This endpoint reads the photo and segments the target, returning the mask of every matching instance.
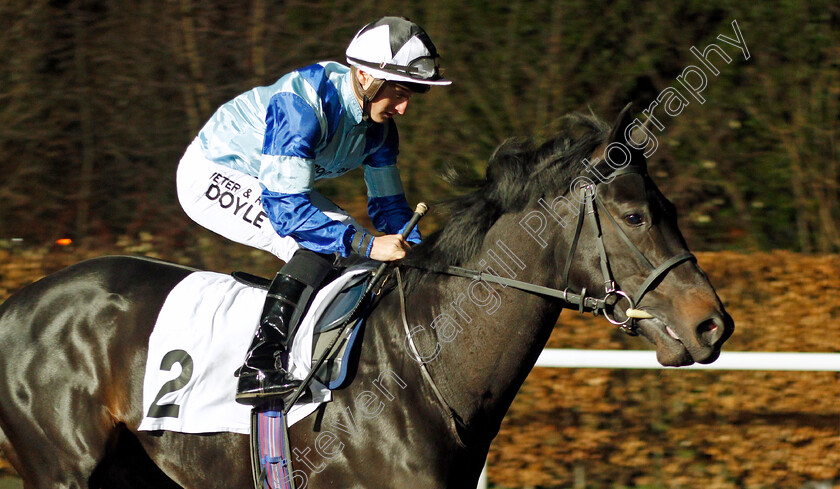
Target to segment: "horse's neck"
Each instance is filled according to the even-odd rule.
[[[445,400],[470,427],[494,436],[506,411],[546,342],[560,311],[558,306],[541,297],[511,288],[464,278],[440,275],[416,290],[409,299],[409,309],[416,316],[410,319],[412,325],[421,324],[426,326],[416,340],[423,347],[421,355],[428,358],[428,367]],[[514,231],[503,234],[491,229],[481,251],[465,267],[481,270],[490,268],[492,273],[546,286],[551,265],[537,262],[539,248],[538,244]]]

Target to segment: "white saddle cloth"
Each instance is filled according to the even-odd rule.
[[[181,281],[169,294],[160,312],[150,339],[144,382],[143,399],[144,418],[138,429],[142,431],[162,430],[191,433],[230,432],[246,434],[250,432],[250,407],[234,402],[237,380],[233,374],[242,364],[256,329],[267,291],[243,285],[228,275],[211,272],[194,272]],[[346,273],[319,291],[300,325],[290,352],[290,370],[294,377],[302,380],[310,370],[314,326],[324,309],[347,281],[366,270],[360,269]],[[331,393],[325,386],[314,381],[310,389],[314,398],[311,403],[294,405],[287,419],[289,426],[309,415],[322,403],[331,400]]]

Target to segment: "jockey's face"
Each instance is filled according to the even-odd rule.
[[[412,92],[408,87],[397,82],[386,81],[371,102],[370,111],[370,119],[377,123],[381,123],[397,115],[401,115],[405,114]],[[360,83],[364,89],[368,88],[374,80],[372,76],[361,70],[356,73]]]
[[[407,87],[391,81],[385,83],[371,102],[370,111],[370,119],[377,123],[381,123],[397,115],[404,115],[407,109],[412,92]]]

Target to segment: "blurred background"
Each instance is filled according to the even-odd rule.
[[[343,60],[344,48],[359,27],[383,15],[404,15],[424,26],[438,47],[451,86],[412,98],[407,115],[398,121],[401,141],[400,166],[410,202],[440,200],[458,193],[438,176],[445,164],[481,174],[493,148],[511,136],[550,137],[566,112],[593,112],[609,122],[631,101],[639,114],[668,86],[688,96],[689,105],[675,118],[656,112],[665,129],[656,133],[660,145],[648,163],[655,180],[680,211],[682,230],[737,322],[728,350],[840,352],[840,160],[840,5],[831,1],[796,2],[537,0],[316,1],[126,0],[3,0],[0,4],[0,294],[0,299],[34,279],[87,257],[111,253],[143,254],[216,271],[241,269],[269,276],[279,264],[267,254],[227,242],[191,222],[177,204],[174,171],[188,143],[218,106],[254,86],[270,84],[287,71],[322,60]],[[840,488],[840,375],[833,373],[737,373],[536,369],[526,383],[490,453],[490,485],[499,488]],[[626,338],[602,321],[564,313],[548,346],[566,348],[648,348],[641,340]],[[721,74],[708,77],[704,105],[691,98],[675,78],[689,65],[703,66],[689,50],[717,43],[733,60],[728,64],[710,55]],[[365,216],[365,188],[359,171],[335,181],[321,181],[319,189],[357,217]],[[719,33],[734,39],[732,20],[736,20],[751,56],[717,39]],[[433,212],[421,226],[426,234],[445,222],[446,214]]]

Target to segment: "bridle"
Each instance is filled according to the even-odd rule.
[[[637,335],[635,319],[629,315],[622,321],[619,321],[608,313],[608,299],[612,296],[616,297],[614,305],[623,298],[629,302],[630,307],[627,311],[633,311],[653,285],[673,268],[686,261],[696,261],[696,257],[689,252],[676,255],[655,267],[631,240],[609,212],[597,193],[597,186],[602,182],[581,187],[583,197],[580,206],[578,223],[565,265],[562,282],[569,285],[569,275],[584,221],[588,221],[595,234],[600,260],[601,271],[604,279],[604,297],[600,299],[588,298],[596,304],[590,308],[594,314],[602,313],[609,322],[620,327],[624,331],[631,335]],[[623,241],[635,254],[637,258],[651,270],[646,279],[632,296],[626,292],[618,289],[612,275],[604,241],[599,215],[599,209],[609,220]],[[629,166],[612,172],[613,178],[628,174],[646,175],[640,166]],[[579,297],[565,301],[570,304],[578,305],[580,312],[584,312],[586,305],[586,288],[582,288]],[[564,293],[569,290],[568,285]]]
[[[578,219],[574,237],[566,261],[563,274],[564,291],[500,276],[489,272],[454,266],[436,267],[420,266],[404,262],[395,268],[402,321],[409,347],[420,365],[421,374],[443,409],[456,441],[462,447],[466,447],[469,442],[463,438],[469,427],[446,400],[428,369],[426,361],[421,359],[407,320],[405,298],[399,267],[407,267],[499,284],[539,295],[562,299],[562,307],[596,314],[603,314],[605,318],[628,334],[634,336],[638,334],[634,314],[641,311],[635,309],[644,296],[659,279],[663,277],[673,268],[686,261],[696,261],[696,257],[688,251],[674,256],[655,267],[623,231],[597,194],[597,186],[604,181],[580,187],[581,195]],[[618,288],[613,278],[602,232],[599,211],[606,215],[623,241],[650,270],[648,276],[632,296]],[[587,289],[583,287],[579,293],[573,292],[568,279],[584,223],[588,223],[595,234],[604,286],[604,297],[587,296]],[[622,298],[626,299],[630,305],[622,322],[609,313]],[[644,169],[637,166],[629,166],[612,172],[613,177],[629,174],[646,175]],[[610,297],[616,297],[615,303],[609,304]]]
[[[452,266],[438,268],[430,267],[421,267],[406,263],[399,265],[414,268],[419,268],[433,272],[457,276],[504,285],[535,294],[562,299],[564,308],[577,310],[581,313],[590,312],[596,315],[601,314],[611,323],[617,326],[630,335],[638,335],[635,318],[630,316],[639,312],[636,308],[649,290],[674,267],[686,261],[696,261],[696,257],[688,251],[674,256],[657,266],[652,264],[620,227],[597,194],[597,186],[605,182],[601,182],[580,186],[581,196],[578,219],[575,234],[567,258],[563,274],[563,282],[567,287],[561,290],[503,277],[489,272]],[[609,259],[604,242],[599,211],[606,215],[622,240],[635,254],[641,263],[651,270],[641,286],[631,295],[617,287],[611,271]],[[599,254],[604,287],[604,297],[587,296],[587,288],[581,288],[579,293],[573,292],[573,287],[569,283],[569,275],[581,233],[585,222],[591,227],[596,237],[595,241]],[[622,298],[628,301],[630,306],[626,311],[626,318],[622,321],[616,320],[614,312],[609,313]],[[629,174],[645,175],[644,169],[638,166],[627,166],[612,173],[613,177]],[[610,303],[612,297],[615,301]]]

